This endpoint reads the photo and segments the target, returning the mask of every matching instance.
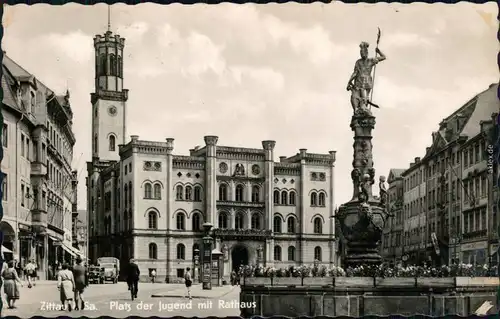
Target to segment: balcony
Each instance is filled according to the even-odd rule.
[[[486,237],[487,234],[487,230],[485,229],[477,231],[476,231],[463,234],[463,239],[466,240],[478,239],[479,238]]]
[[[217,207],[230,207],[249,208],[264,208],[265,204],[262,202],[247,202],[241,201],[243,202],[235,201],[217,201]]]
[[[272,235],[270,230],[245,229],[222,229],[218,228],[213,230],[214,237],[223,239],[232,240],[264,240]]]
[[[31,171],[30,175],[33,176],[43,176],[47,175],[47,167],[45,163],[37,162],[31,162]]]

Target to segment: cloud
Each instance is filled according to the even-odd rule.
[[[416,33],[405,33],[399,32],[401,33],[391,33],[383,36],[383,48],[387,47],[389,48],[393,47],[397,48],[404,47],[429,46],[433,44],[433,42],[430,38],[424,37]],[[436,25],[435,29],[439,33],[442,27],[441,25]]]
[[[270,89],[276,91],[283,89],[285,84],[284,75],[270,68],[261,67],[239,66],[230,67],[231,77],[237,84],[241,85],[245,85],[246,81],[249,80],[259,87],[263,89]]]
[[[205,35],[196,32],[192,32],[186,40],[185,43],[186,48],[184,57],[185,61],[184,66],[182,69],[182,74],[196,77],[208,71],[211,71],[220,76],[226,68],[226,64],[221,53],[224,49],[223,46],[218,46],[212,42],[210,38]]]
[[[52,46],[56,48],[56,52],[63,53],[67,57],[78,63],[86,63],[94,56],[94,52],[92,44],[92,37],[80,31],[74,31],[66,34],[52,33],[45,35],[39,38],[40,44]]]
[[[133,24],[129,25],[122,25],[118,26],[116,33],[125,38],[127,42],[140,42],[145,34],[147,33],[149,29],[149,25],[145,22],[134,22]]]

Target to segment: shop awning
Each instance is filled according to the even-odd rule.
[[[85,260],[85,256],[81,251],[74,247],[70,246],[69,248],[72,250],[75,255],[80,257],[83,260]]]
[[[1,252],[4,253],[12,253],[12,252],[11,250],[7,248],[2,245],[1,248]]]
[[[76,255],[67,245],[63,244],[61,244],[61,246],[65,251],[71,255],[71,256],[76,257]]]

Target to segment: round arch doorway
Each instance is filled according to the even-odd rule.
[[[249,259],[249,254],[248,250],[245,246],[241,245],[237,245],[232,248],[231,256],[232,266],[232,270],[238,271],[241,265],[242,266],[248,265]]]

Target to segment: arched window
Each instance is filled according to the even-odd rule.
[[[110,75],[115,76],[117,75],[117,70],[116,59],[114,54],[110,54]]]
[[[158,216],[156,212],[154,211],[150,211],[148,214],[148,225],[149,229],[157,229],[158,227]]]
[[[192,200],[192,187],[190,186],[186,186],[185,191],[185,200],[190,201]]]
[[[183,200],[183,187],[180,185],[179,184],[176,188],[176,200]]]
[[[195,186],[194,189],[194,201],[201,201],[201,187],[199,186]]]
[[[296,204],[296,193],[293,191],[292,190],[289,194],[289,204],[295,206]]]
[[[290,233],[295,233],[296,231],[296,224],[295,217],[291,216],[290,216],[287,221],[287,232]]]
[[[280,192],[277,190],[275,190],[274,193],[274,204],[278,204],[280,203],[279,199],[280,201]]]
[[[185,230],[185,214],[180,212],[179,212],[176,217],[176,226],[177,230]]]
[[[220,184],[219,187],[219,201],[227,201],[227,185],[225,184]]]
[[[314,259],[318,261],[322,261],[322,252],[321,247],[317,246],[314,249]]]
[[[253,186],[252,189],[252,202],[259,202],[260,198],[260,188],[257,186]]]
[[[98,136],[97,133],[94,137],[94,152],[98,152]]]
[[[277,233],[281,233],[282,231],[282,220],[280,216],[274,216],[273,223],[273,232]]]
[[[294,246],[289,246],[288,249],[288,261],[295,261],[295,252],[296,250]]]
[[[310,201],[310,205],[313,206],[317,206],[317,193],[313,192],[311,195]]]
[[[144,198],[147,199],[151,199],[152,197],[152,187],[150,183],[146,183],[144,186]]]
[[[228,217],[226,213],[225,212],[221,212],[219,213],[218,222],[218,227],[222,229],[227,229],[228,227]]]
[[[155,184],[154,187],[154,198],[159,200],[160,198],[161,200],[161,185],[159,184]]]
[[[106,55],[103,53],[101,53],[99,59],[99,66],[100,72],[99,72],[101,76],[106,75],[107,73],[107,66]]]
[[[275,247],[274,245],[274,260],[277,261],[281,261],[282,259],[282,251],[280,246],[276,245]]]
[[[325,197],[325,193],[321,192],[320,194],[319,192],[319,206],[324,207],[326,202]]]
[[[240,212],[241,213],[237,213],[235,217],[235,229],[243,229],[244,227],[244,215]]]
[[[261,228],[261,221],[260,214],[256,213],[253,213],[251,219],[251,228],[257,230]]]
[[[319,234],[323,233],[322,232],[322,219],[320,217],[316,217],[313,222],[314,226],[314,233]]]
[[[177,247],[177,259],[180,260],[185,260],[186,256],[185,255],[185,248],[184,244],[178,244]]]
[[[149,259],[156,259],[158,258],[157,253],[157,245],[154,243],[150,243],[149,246]]]
[[[201,230],[201,217],[199,213],[194,213],[192,217],[192,230],[195,232],[197,232]]]
[[[117,61],[118,75],[119,77],[123,77],[123,71],[122,58],[119,54],[117,57]]]
[[[235,200],[238,202],[242,202],[244,198],[244,189],[243,185],[237,185],[236,187]]]
[[[287,205],[288,203],[288,195],[286,191],[282,191],[281,194],[281,205]]]

